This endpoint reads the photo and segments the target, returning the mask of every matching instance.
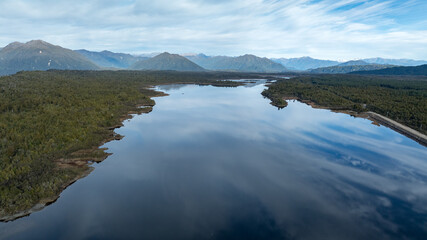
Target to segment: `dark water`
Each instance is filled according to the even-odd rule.
[[[347,115],[312,108],[297,102],[291,102],[287,108],[279,111],[260,95],[264,85],[232,88],[189,86],[170,86],[162,88],[171,95],[156,99],[157,104],[152,113],[135,117],[116,131],[126,138],[106,144],[113,155],[95,167],[95,172],[66,189],[57,202],[41,211],[9,223],[0,223],[0,239],[406,239],[427,239],[427,148],[387,128],[374,126],[367,120],[353,118]]]

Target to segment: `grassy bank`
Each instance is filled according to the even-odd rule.
[[[158,93],[145,88],[158,84],[181,83],[209,84],[225,86],[236,86],[231,82],[215,82],[216,79],[251,77],[247,75],[228,73],[188,73],[166,72],[108,71],[49,71],[47,72],[23,72],[15,75],[0,78],[0,218],[28,210],[36,204],[54,199],[68,184],[91,171],[88,162],[103,160],[107,155],[99,146],[106,141],[118,138],[113,132],[114,127],[119,125],[129,112],[148,112],[155,102],[150,98]],[[149,106],[142,109],[137,106]]]
[[[313,102],[316,105],[335,110],[349,110],[357,112],[364,112],[371,111],[385,116],[420,132],[427,135],[427,78],[423,77],[396,77],[374,76],[342,75],[314,75],[312,76],[302,76],[287,80],[280,80],[276,83],[272,85],[261,94],[271,99],[273,105],[280,107],[286,107],[286,103],[284,99],[291,98]]]

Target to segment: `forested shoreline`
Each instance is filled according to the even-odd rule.
[[[222,86],[235,86],[239,83],[227,81],[218,82],[217,79],[251,77],[251,75],[234,73],[184,73],[169,71],[162,72],[148,71],[36,71],[34,72],[21,72],[11,76],[0,77],[0,219],[6,220],[10,216],[29,209],[38,203],[54,200],[64,188],[77,179],[87,174],[90,170],[89,163],[103,160],[108,155],[99,146],[107,141],[120,138],[112,131],[131,113],[148,112],[155,103],[151,98],[159,93],[146,88],[154,85],[179,83],[208,84]]]
[[[155,103],[151,98],[160,94],[148,88],[154,85],[184,83],[234,87],[242,83],[216,80],[231,79],[276,78],[277,76],[256,74],[217,72],[135,71],[52,71],[21,72],[11,76],[0,77],[0,221],[12,220],[11,216],[27,211],[37,204],[55,200],[63,189],[74,181],[88,174],[91,170],[90,163],[102,161],[107,155],[104,150],[99,148],[104,142],[121,138],[112,131],[131,113],[149,112]],[[307,76],[303,75],[289,80],[283,79],[269,86],[262,94],[271,99],[274,105],[281,107],[286,106],[285,96],[311,101],[319,105],[333,109],[350,110],[358,112],[371,111],[381,114],[426,134],[427,119],[427,78],[413,78],[360,76],[354,75],[319,75]]]
[[[272,104],[280,108],[287,106],[286,99],[295,99],[312,102],[316,105],[334,110],[346,110],[353,111],[358,113],[370,111],[383,115],[398,122],[422,133],[427,134],[427,77],[415,77],[407,76],[403,77],[383,76],[338,75],[310,75],[308,76],[301,76],[287,80],[281,80],[269,86],[262,94],[271,100]]]

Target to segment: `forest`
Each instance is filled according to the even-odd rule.
[[[64,188],[91,170],[87,163],[103,160],[107,155],[99,146],[106,141],[120,138],[113,133],[114,127],[119,126],[128,113],[148,112],[155,103],[150,97],[159,94],[146,88],[154,85],[176,83],[210,84],[217,86],[235,86],[239,83],[228,81],[214,81],[220,79],[255,77],[247,74],[231,73],[209,73],[137,71],[51,71],[20,72],[11,76],[0,77],[0,219],[28,209],[41,202],[48,202],[55,199]],[[143,109],[138,106],[148,106]]]
[[[427,135],[427,77],[423,77],[407,76],[403,77],[393,76],[371,76],[349,75],[309,75],[307,76],[301,76],[287,80],[281,80],[269,86],[262,94],[271,100],[273,105],[280,107],[287,107],[286,99],[292,98],[302,100],[308,100],[320,106],[335,110],[351,110],[359,113],[361,112],[372,111],[392,119]]]

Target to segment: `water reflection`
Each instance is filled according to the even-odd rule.
[[[415,142],[386,128],[372,125],[370,121],[312,108],[297,102],[290,102],[287,108],[279,111],[259,94],[265,86],[256,84],[252,87],[224,88],[189,85],[158,87],[168,92],[170,96],[155,99],[157,103],[152,113],[136,117],[116,131],[126,137],[122,140],[106,144],[113,155],[97,166],[91,175],[68,188],[56,203],[42,211],[10,223],[0,223],[0,238],[5,239],[182,239],[401,239],[405,236],[412,239],[424,239],[427,232],[427,176],[426,149]]]
[[[157,87],[153,88],[154,89],[161,91],[167,92],[173,90],[178,90],[186,86],[187,85],[181,84],[170,84],[166,85],[161,85]]]

